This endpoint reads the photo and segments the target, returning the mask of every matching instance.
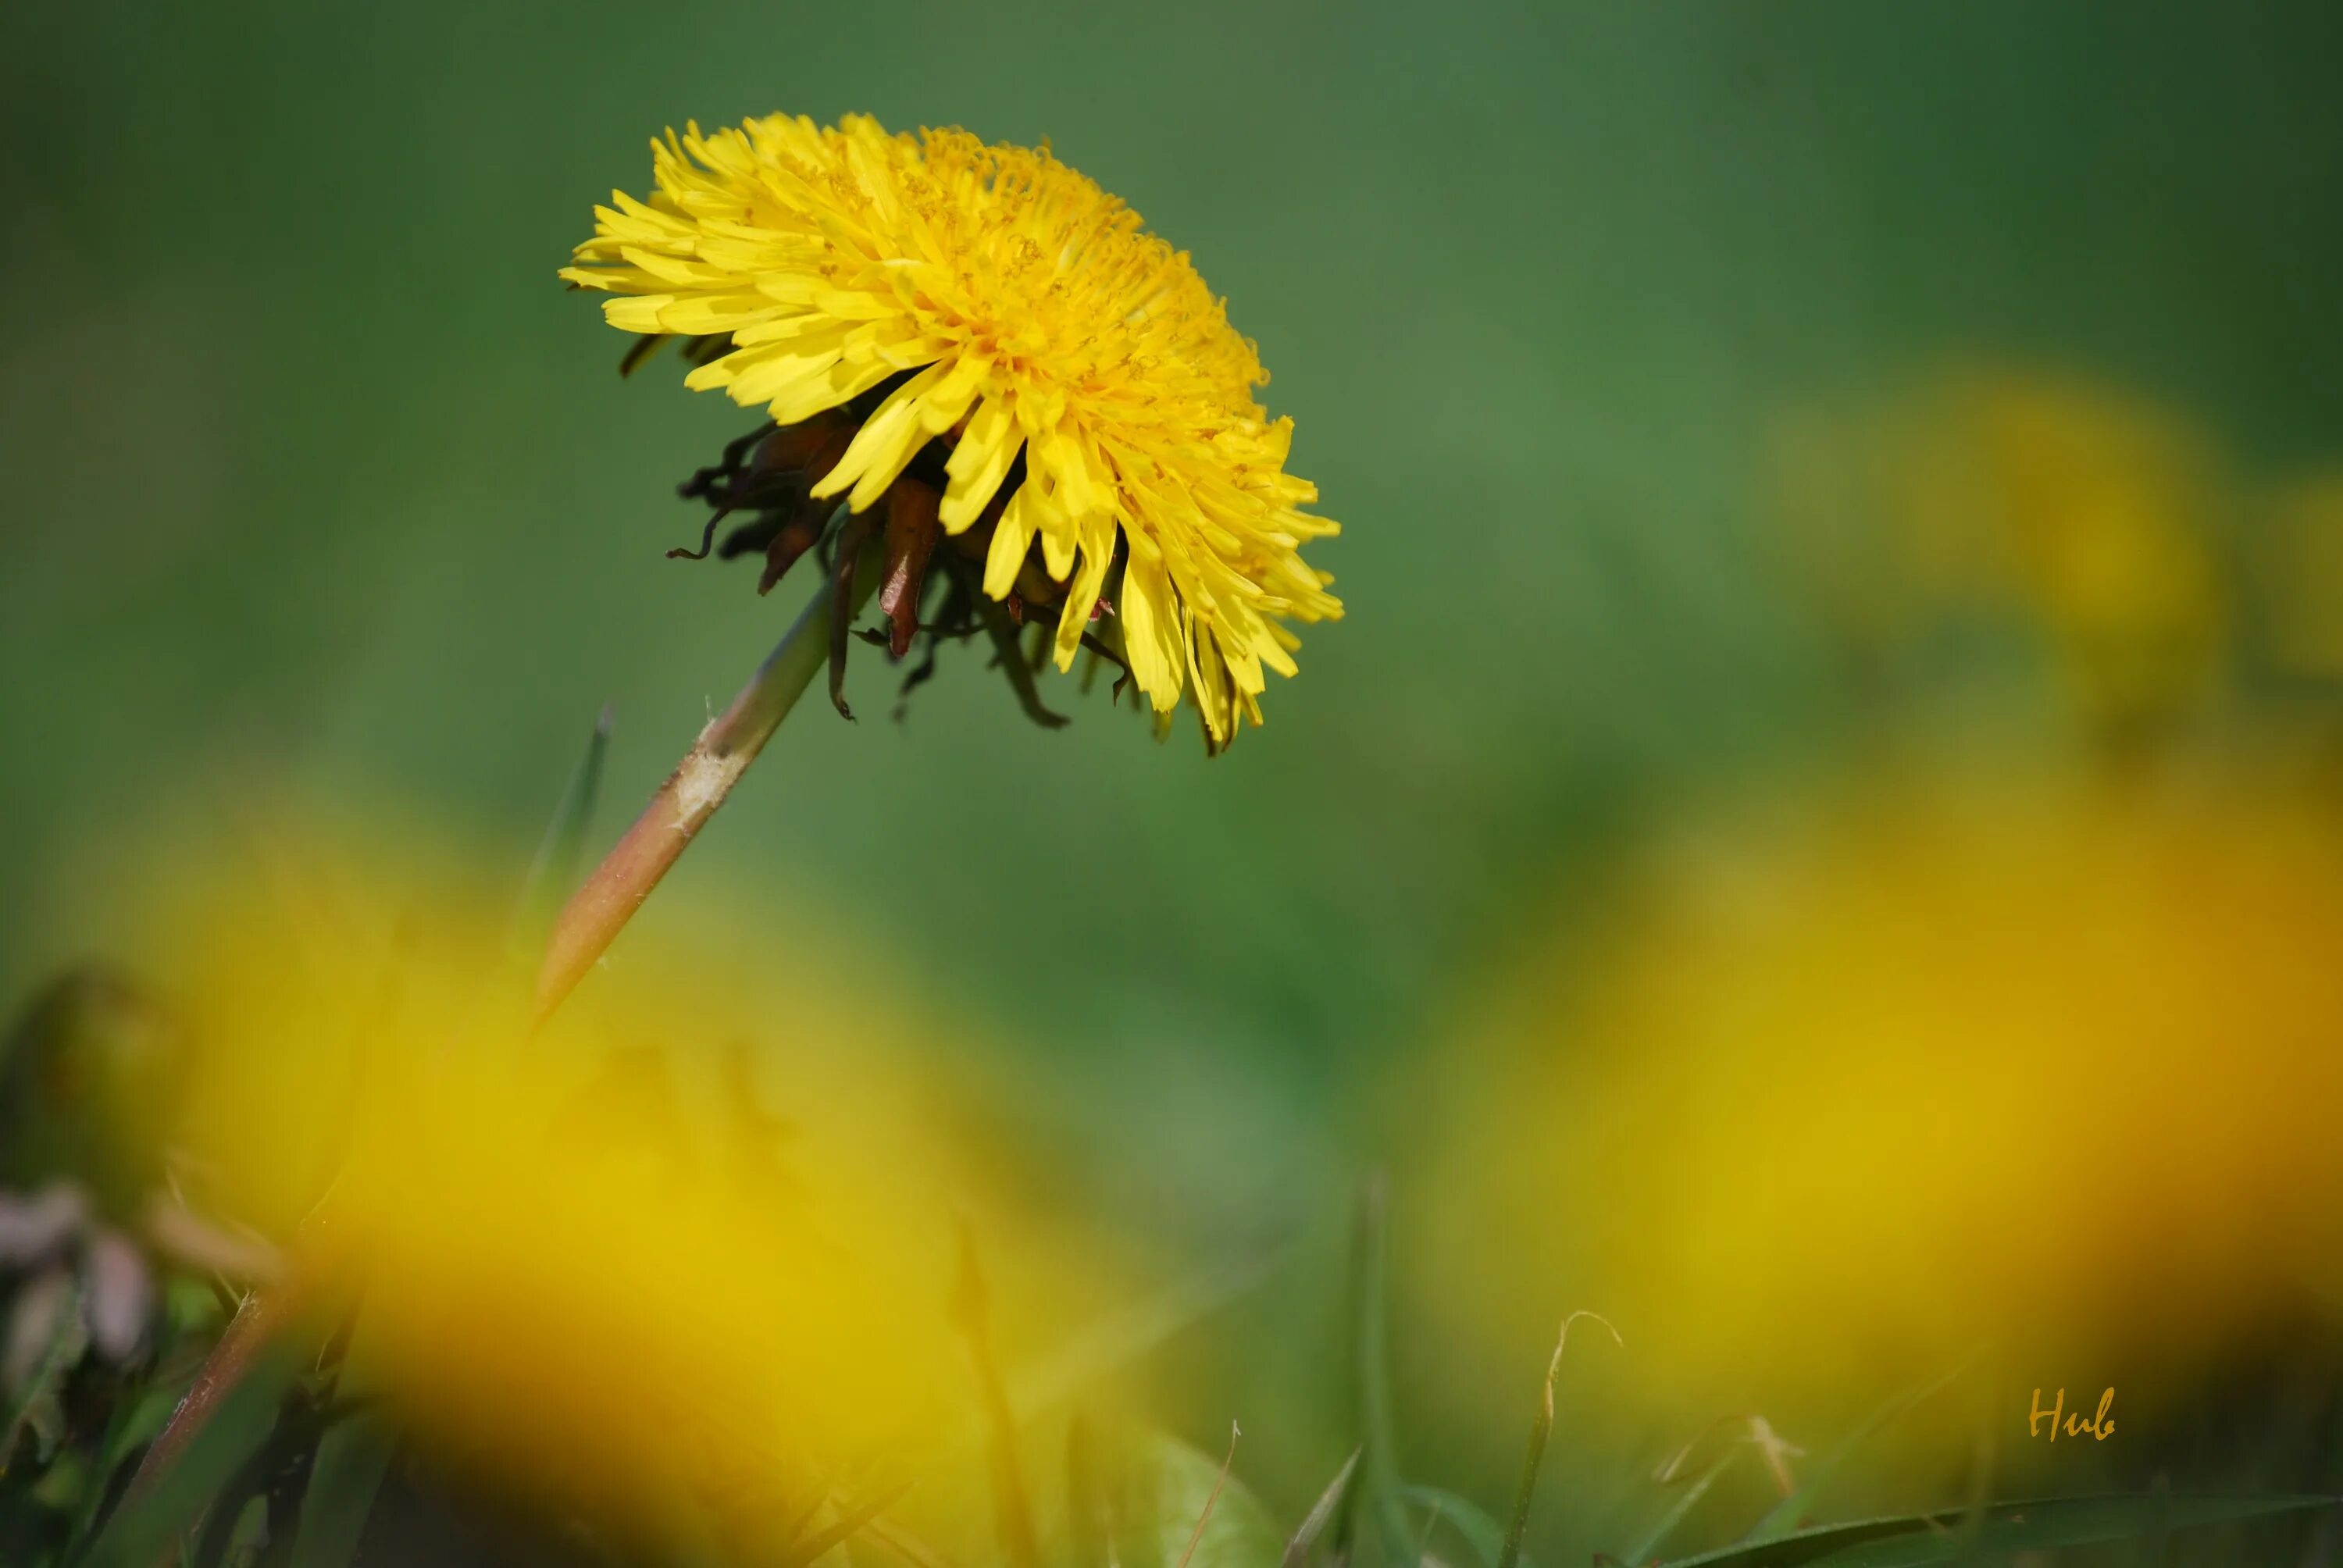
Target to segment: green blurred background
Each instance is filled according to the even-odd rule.
[[[0,991],[11,995],[93,937],[58,910],[80,859],[132,823],[250,779],[397,802],[516,859],[531,845],[600,706],[616,713],[607,825],[615,829],[794,613],[738,570],[662,560],[699,525],[671,487],[748,423],[722,399],[614,372],[624,341],[552,276],[612,186],[642,191],[653,132],[779,109],[1052,144],[1193,256],[1276,375],[1265,399],[1299,424],[1293,460],[1347,531],[1319,550],[1350,616],[1312,632],[1262,731],[1207,763],[1187,723],[1160,749],[1130,715],[1044,687],[1076,723],[1044,734],[970,660],[952,661],[898,725],[875,658],[850,678],[863,722],[800,712],[675,881],[830,918],[846,940],[901,951],[940,996],[964,996],[1025,1054],[1035,1137],[1081,1161],[1099,1209],[1201,1254],[1297,1225],[1339,1251],[1342,1193],[1409,1128],[1369,1089],[1395,1059],[1433,1050],[1521,943],[1660,802],[1829,753],[1847,729],[1847,700],[1769,529],[1765,448],[1779,411],[1970,356],[2074,363],[2195,413],[2257,469],[2315,465],[2343,433],[2343,10],[2280,5],[70,5],[19,0],[0,15],[9,232],[0,286]],[[1509,1449],[1526,1381],[1489,1437]]]

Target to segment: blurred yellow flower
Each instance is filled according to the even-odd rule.
[[[286,1273],[304,1298],[357,1305],[351,1365],[421,1439],[457,1461],[628,1531],[669,1531],[681,1498],[745,1541],[776,1552],[822,1506],[843,1512],[968,1458],[975,1398],[951,1301],[966,1216],[1026,1322],[1091,1308],[1107,1261],[1062,1298],[1051,1220],[1007,1203],[1002,1157],[981,1135],[983,1115],[917,1047],[916,1001],[882,1000],[815,943],[774,945],[769,920],[755,921],[759,963],[732,967],[721,934],[701,928],[689,966],[642,950],[541,1031],[526,1029],[524,977],[507,967],[502,905],[423,843],[350,845],[281,833],[271,857],[190,858],[170,865],[143,949],[160,957],[188,1054],[125,1109],[126,1137],[166,1132],[174,1189],[200,1215],[249,1225],[289,1245]]]
[[[1952,374],[1855,416],[1814,415],[1785,421],[1775,456],[1800,560],[1834,622],[1873,654],[1961,609],[2015,606],[2039,625],[2086,715],[2114,729],[2180,712],[2210,690],[2224,656],[2229,606],[2217,545],[2228,503],[2213,447],[2177,416],[2126,393],[2073,376],[2007,368]]]
[[[1597,1302],[1647,1354],[1652,1373],[1690,1401],[1837,1402],[1841,1416],[1990,1341],[2037,1382],[2113,1382],[2108,1368],[2155,1366],[2161,1391],[2334,1288],[2343,1245],[2343,1151],[2330,1127],[2343,1085],[2343,835],[2310,799],[2248,780],[2124,789],[2057,779],[1951,782],[1937,771],[1816,794],[1769,817],[1746,811],[1676,838],[1621,890],[1601,933],[1561,932],[1523,971],[1478,1051],[1452,1054],[1443,1074],[1482,1078],[1458,1106],[1437,1164],[1444,1262],[1443,1302],[1472,1301],[1480,1318]]]
[[[1292,421],[1269,421],[1252,390],[1267,380],[1253,344],[1236,334],[1187,256],[1144,231],[1138,215],[1047,151],[983,144],[958,129],[890,136],[871,118],[851,116],[834,130],[779,114],[703,136],[696,126],[653,144],[658,191],[647,204],[617,192],[564,278],[622,296],[605,304],[609,322],[628,332],[729,340],[687,377],[796,427],[844,407],[849,422],[832,438],[824,426],[778,462],[808,466],[812,497],[845,496],[858,514],[888,494],[932,440],[950,448],[934,511],[890,509],[890,530],[989,531],[981,583],[994,600],[1016,591],[1037,540],[1042,571],[1061,602],[1054,648],[1059,668],[1068,668],[1103,601],[1114,609],[1122,657],[1160,715],[1191,690],[1213,748],[1260,715],[1265,668],[1291,676],[1296,638],[1281,622],[1338,618],[1342,608],[1299,548],[1337,526],[1302,512],[1315,487],[1285,471]],[[895,552],[920,572],[926,556]]]
[[[2259,596],[2268,611],[2261,627],[2269,654],[2281,670],[2327,679],[2343,678],[2343,474],[2326,473],[2295,483],[2276,495],[2260,559]]]

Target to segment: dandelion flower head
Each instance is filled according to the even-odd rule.
[[[911,575],[910,608],[891,584],[880,604],[899,620],[898,658],[917,619],[917,588],[939,528],[991,601],[1057,608],[1051,650],[1061,671],[1086,645],[1120,658],[1160,719],[1190,693],[1213,749],[1260,716],[1266,669],[1292,676],[1297,638],[1286,624],[1339,618],[1330,578],[1302,562],[1302,546],[1338,526],[1304,511],[1316,487],[1285,469],[1292,423],[1271,419],[1253,394],[1268,376],[1186,255],[1147,232],[1132,209],[1042,149],[986,144],[960,129],[890,135],[865,116],[829,127],[777,115],[704,136],[696,126],[653,142],[657,189],[647,202],[616,192],[564,278],[606,293],[609,323],[650,339],[686,337],[690,386],[768,409],[776,427],[803,432],[787,460],[804,468],[807,498],[862,513],[885,499],[890,578]]]

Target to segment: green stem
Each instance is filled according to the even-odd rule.
[[[555,1010],[592,967],[721,805],[828,659],[833,588],[825,582],[779,644],[720,716],[708,725],[630,829],[568,900],[556,923],[538,980],[534,1011],[539,1022]],[[879,557],[866,550],[855,575],[850,614],[858,613],[878,583]]]

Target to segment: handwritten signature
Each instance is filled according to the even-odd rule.
[[[2028,1437],[2039,1435],[2044,1422],[2047,1421],[2049,1440],[2055,1443],[2063,1430],[2064,1435],[2073,1438],[2088,1434],[2097,1441],[2104,1441],[2116,1431],[2110,1412],[2116,1391],[2109,1386],[2100,1397],[2094,1415],[2087,1421],[2080,1412],[2065,1414],[2066,1389],[2058,1389],[2052,1405],[2045,1410],[2039,1387],[2033,1391],[2028,1413]]]

